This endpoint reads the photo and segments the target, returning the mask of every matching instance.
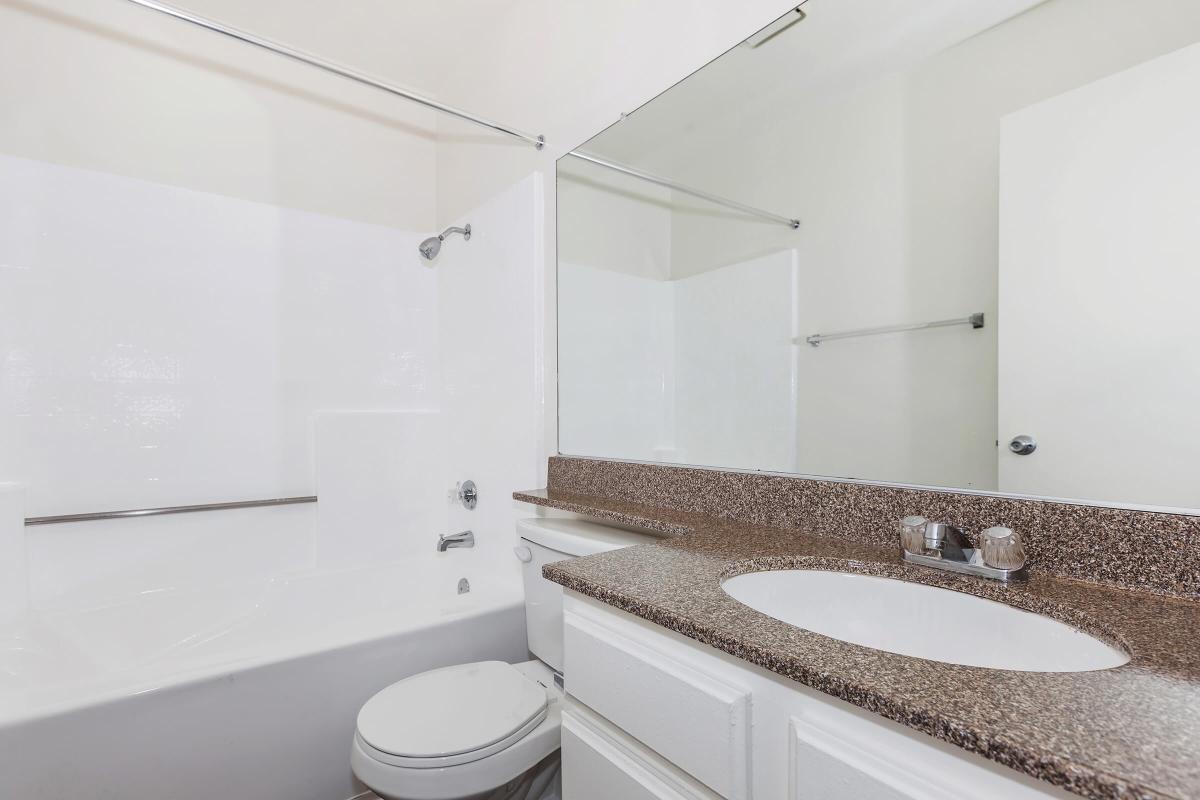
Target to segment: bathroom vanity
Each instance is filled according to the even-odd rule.
[[[1187,798],[1200,796],[1200,652],[1191,633],[1200,629],[1200,605],[1191,596],[1067,578],[1046,534],[1030,538],[1039,565],[1026,579],[1007,584],[906,563],[895,540],[893,506],[941,507],[964,519],[998,512],[992,499],[693,469],[558,457],[551,460],[549,489],[515,494],[518,500],[660,533],[655,543],[549,565],[544,574],[565,588],[566,707],[563,725],[564,788],[570,800],[616,797],[832,800],[922,798]],[[789,616],[803,600],[770,582],[756,595],[732,587],[747,577],[797,575],[793,570],[913,589],[918,600],[912,627],[892,617],[893,643],[879,643],[877,618],[892,613],[869,584],[851,588],[815,619],[829,628]],[[1107,511],[1103,515],[1130,548],[1164,541],[1193,542],[1188,528],[1179,540],[1176,515]],[[1095,521],[1080,507],[1042,504],[1036,513],[1076,543]],[[1191,561],[1144,561],[1123,576],[1130,584],[1195,574]],[[965,651],[936,651],[929,643],[968,634],[977,638]],[[787,517],[801,485],[808,508]],[[1045,638],[1025,622],[1062,628]],[[854,606],[838,617],[837,604]]]
[[[787,798],[791,800],[916,800],[926,798],[999,798],[1021,800],[1071,797],[1067,793],[907,729],[577,593],[565,598],[568,692],[572,702],[563,713],[564,793],[571,800],[639,800]]]

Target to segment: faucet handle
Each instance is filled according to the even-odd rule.
[[[1022,568],[1026,561],[1024,546],[1018,534],[1006,527],[996,526],[984,530],[981,534],[981,553],[984,564],[997,569],[1016,570]]]
[[[928,521],[925,517],[917,515],[911,515],[900,520],[900,537],[902,550],[919,555],[924,552],[925,542],[925,532]]]
[[[456,486],[454,495],[466,509],[472,510],[477,506],[479,493],[476,485],[473,480],[466,480]]]

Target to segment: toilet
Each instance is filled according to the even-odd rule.
[[[548,800],[559,797],[560,708],[562,699],[563,635],[561,587],[542,578],[542,565],[569,558],[608,551],[648,541],[649,537],[572,519],[534,518],[517,522],[518,546],[513,550],[522,563],[528,647],[535,660],[513,665],[495,660],[456,665],[427,671],[392,684],[368,700],[359,712],[351,753],[351,767],[359,780],[384,800]]]

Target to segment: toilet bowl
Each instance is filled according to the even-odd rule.
[[[360,710],[351,751],[351,767],[359,780],[385,800],[553,800],[559,797],[559,764],[562,649],[562,588],[541,577],[543,564],[643,543],[649,537],[570,519],[536,518],[518,522],[519,545],[513,551],[522,562],[529,650],[537,659],[514,665],[493,660],[438,668],[402,680],[378,692]]]

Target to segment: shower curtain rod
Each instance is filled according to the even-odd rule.
[[[776,214],[683,185],[668,179],[663,178],[582,152],[572,150],[567,155],[676,191],[686,194],[720,205],[784,224],[793,229],[800,228],[800,220]]]
[[[165,14],[172,17],[306,64],[411,101],[429,108],[533,144],[540,151],[545,145],[544,136],[529,134],[491,121],[368,76],[362,73],[258,36],[153,0],[128,0],[138,6]]]

